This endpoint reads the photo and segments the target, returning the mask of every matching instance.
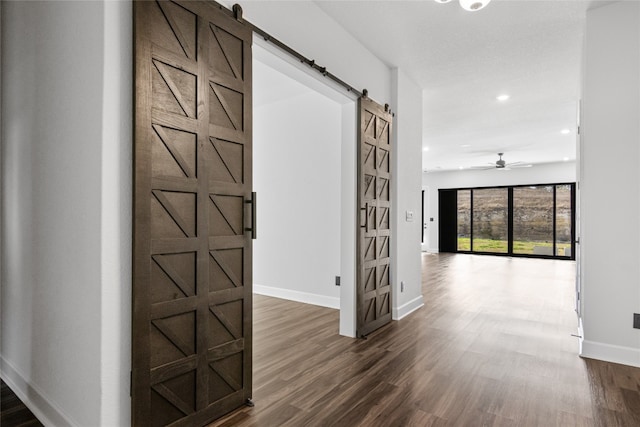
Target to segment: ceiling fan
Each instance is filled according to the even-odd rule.
[[[499,170],[509,170],[513,168],[525,168],[532,167],[533,165],[518,161],[519,162],[515,162],[507,163],[502,157],[505,153],[498,153],[499,159],[494,163],[487,163],[491,166],[474,166],[469,169],[486,170],[494,169]]]

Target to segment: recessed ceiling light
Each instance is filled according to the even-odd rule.
[[[463,166],[459,166],[459,169],[462,170],[465,168]]]
[[[566,135],[570,133],[570,130],[568,129],[562,129],[560,133],[564,135]]]
[[[502,94],[498,96],[495,98],[499,101],[505,101],[509,99],[510,97],[510,95],[506,94]]]
[[[430,150],[429,149],[428,147],[424,147],[423,150],[424,151],[426,152]]]
[[[564,157],[563,160],[565,162],[566,162],[570,159],[568,157]]]
[[[464,144],[460,146],[462,147],[460,148],[467,148],[472,146],[469,144]]]

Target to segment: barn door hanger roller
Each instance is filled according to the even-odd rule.
[[[484,8],[492,0],[459,0],[460,6],[464,9],[468,11],[477,11]],[[448,3],[453,0],[435,0],[436,2],[441,3]]]

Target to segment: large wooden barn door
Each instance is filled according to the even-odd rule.
[[[390,250],[390,238],[391,193],[390,186],[392,177],[391,170],[391,157],[392,153],[391,134],[392,116],[387,106],[383,107],[365,96],[359,98],[358,161],[358,205],[360,209],[360,225],[358,229],[357,252],[358,258],[356,291],[357,295],[357,336],[362,337],[391,321]]]
[[[135,1],[135,119],[133,331],[132,346],[132,421],[134,426],[200,426],[240,406],[251,397],[252,321],[252,241],[253,227],[251,109],[251,29],[241,21],[241,9],[235,9],[236,17],[213,2]]]

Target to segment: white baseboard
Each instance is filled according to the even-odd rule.
[[[580,356],[582,357],[594,359],[631,366],[636,367],[640,367],[640,349],[614,345],[591,341],[585,340],[581,340]]]
[[[256,294],[279,298],[294,301],[320,306],[335,309],[340,309],[340,298],[308,293],[299,291],[253,284],[253,292]]]
[[[73,427],[77,425],[72,422],[55,403],[46,398],[45,394],[34,385],[29,383],[6,359],[0,355],[0,369],[1,377],[18,397],[44,426],[68,427]]]
[[[439,253],[439,249],[437,248],[427,248],[425,252],[431,253],[433,254],[437,254]]]
[[[578,326],[577,335],[579,339],[578,340],[578,355],[582,355],[582,351],[584,339],[583,325],[581,316],[579,316],[578,319]]]
[[[399,307],[392,309],[392,318],[395,320],[400,320],[415,311],[422,307],[424,304],[422,295],[421,295],[406,303]]]

